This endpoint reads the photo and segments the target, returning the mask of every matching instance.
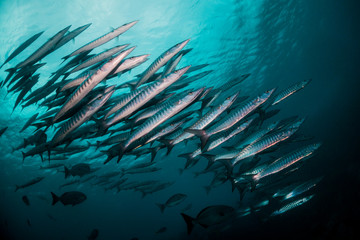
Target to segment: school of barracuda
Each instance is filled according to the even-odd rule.
[[[33,127],[35,132],[12,150],[22,152],[24,162],[29,157],[39,155],[42,161],[40,171],[51,169],[64,169],[65,177],[71,179],[58,187],[62,188],[86,182],[117,192],[127,190],[140,191],[143,196],[171,187],[174,182],[149,180],[131,182],[131,175],[161,171],[167,171],[156,166],[156,155],[162,149],[168,155],[174,146],[192,141],[197,146],[194,151],[180,154],[186,161],[183,171],[197,164],[199,160],[208,161],[207,168],[195,175],[214,173],[214,179],[205,187],[207,194],[211,189],[230,181],[233,191],[237,189],[242,200],[246,192],[259,191],[271,192],[268,198],[241,208],[219,205],[205,206],[195,218],[181,213],[187,225],[189,235],[196,223],[206,228],[257,212],[276,200],[278,204],[268,216],[273,217],[303,204],[313,198],[314,193],[308,193],[321,181],[321,177],[308,179],[288,185],[280,184],[282,179],[299,168],[304,160],[312,157],[322,143],[302,143],[313,138],[300,134],[301,126],[305,119],[301,117],[290,117],[276,122],[270,119],[280,111],[273,107],[305,87],[311,80],[305,80],[294,84],[283,90],[267,89],[252,97],[240,96],[240,84],[249,78],[251,74],[243,74],[240,79],[220,79],[219,86],[201,86],[201,82],[212,70],[198,72],[209,64],[203,64],[177,68],[182,58],[193,49],[184,49],[191,39],[181,39],[152,62],[143,73],[128,81],[122,81],[121,76],[148,60],[149,54],[128,57],[136,47],[129,44],[119,45],[97,54],[89,54],[96,48],[125,33],[139,21],[134,21],[123,25],[77,49],[63,58],[59,68],[41,87],[38,83],[41,76],[35,72],[47,63],[39,61],[79,35],[92,24],[88,24],[71,31],[69,26],[58,32],[22,62],[7,69],[8,75],[1,83],[1,87],[6,87],[9,93],[18,95],[13,109],[38,105],[38,111],[26,123],[20,132]],[[120,162],[122,158],[136,158],[150,154],[143,162],[98,174],[98,169],[90,165],[105,155],[104,164],[113,161]],[[52,192],[53,204],[59,201],[66,205],[76,205],[86,200],[86,194],[76,191],[68,191],[59,196]],[[73,154],[86,152],[90,147],[97,151],[86,162],[70,165],[57,162],[69,159]],[[162,203],[157,203],[162,213],[166,208],[176,206],[186,201],[187,195],[183,193],[175,193]],[[41,36],[40,31],[18,47],[1,66],[10,65],[12,60]],[[263,157],[270,153],[275,156],[277,150],[286,143],[290,145],[294,143],[302,145],[293,147],[292,151],[270,158]],[[16,186],[16,191],[29,187],[43,180],[47,176],[40,176]],[[0,130],[1,135],[6,131],[6,127]],[[192,205],[188,205],[183,211],[189,210]],[[165,227],[158,231],[167,231]],[[108,85],[113,80],[114,84]]]

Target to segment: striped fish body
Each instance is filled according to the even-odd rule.
[[[241,152],[234,160],[232,164],[233,166],[240,161],[248,157],[254,156],[255,155],[260,152],[273,146],[287,139],[294,133],[297,131],[297,128],[289,128],[291,129],[286,129],[282,131],[278,131],[263,138],[259,140],[253,144],[248,146],[244,148]]]
[[[186,120],[182,120],[182,121],[174,123],[171,124],[163,128],[157,132],[150,138],[143,144],[145,145],[168,134],[173,132],[182,125],[185,121]]]
[[[142,87],[130,92],[130,93],[124,95],[106,114],[104,118],[105,119],[106,119],[114,113],[123,107],[128,103],[140,93],[146,88]]]
[[[222,121],[218,124],[215,125],[207,131],[207,135],[210,136],[214,134],[227,129],[231,127],[257,108],[262,104],[270,97],[274,90],[274,89],[267,91],[261,95],[247,102],[241,107],[239,109],[235,110],[227,117]]]
[[[294,188],[294,189],[284,196],[283,201],[294,197],[304,193],[308,191],[312,188],[316,186],[322,178],[320,177],[306,182],[301,184]]]
[[[175,82],[188,70],[190,66],[178,70],[171,74],[153,83],[148,86],[130,101],[121,109],[116,113],[114,117],[105,122],[106,126],[109,127],[114,124],[125,118],[129,117],[133,113],[149,101],[165,89]]]
[[[274,216],[282,214],[303,204],[310,200],[314,195],[310,195],[312,196],[305,197],[298,200],[292,202],[284,206],[278,210],[272,213],[271,216]]]
[[[120,65],[116,70],[115,68],[114,74],[116,74],[125,71],[129,70],[136,67],[137,66],[141,65],[143,63],[148,60],[149,54],[145,54],[147,55],[136,56],[125,59]]]
[[[113,48],[107,50],[101,53],[90,58],[83,62],[79,65],[70,71],[69,74],[73,73],[85,68],[93,65],[94,64],[102,61],[109,58],[120,51],[126,48],[130,44],[126,44],[124,45],[120,45]]]
[[[310,83],[311,79],[307,79],[309,80],[304,80],[293,85],[287,88],[281,92],[275,97],[273,102],[272,105],[276,105],[277,104],[286,98],[290,96],[298,91],[302,89],[308,84]]]
[[[134,21],[123,25],[104,35],[81,47],[69,55],[63,58],[65,59],[79,54],[83,52],[89,51],[111,40],[116,37],[125,32],[137,23],[139,21]]]
[[[60,40],[68,30],[71,27],[69,26],[60,31],[51,38],[37,50],[25,60],[17,65],[15,68],[21,68],[32,63],[34,63],[36,62],[52,51],[55,46]]]
[[[211,151],[213,149],[217,147],[231,138],[236,135],[243,131],[250,125],[253,120],[254,119],[251,119],[243,123],[234,129],[230,129],[227,131],[222,132],[220,136],[209,144],[208,146],[204,148],[203,152],[207,151]]]
[[[54,116],[53,121],[54,122],[62,116],[68,111],[72,108],[78,103],[94,88],[117,66],[123,58],[124,58],[133,51],[135,47],[129,49],[122,52],[118,55],[106,63],[94,73],[85,80],[74,92],[56,115]]]
[[[213,121],[219,116],[227,109],[231,106],[236,99],[239,93],[237,91],[237,93],[233,95],[230,97],[226,98],[224,102],[216,107],[214,107],[210,110],[202,117],[190,127],[188,128],[190,129],[201,130],[211,123]],[[191,137],[195,134],[187,132],[185,132],[180,136],[176,139],[175,139],[173,143],[174,145],[181,142],[182,141]]]
[[[143,84],[158,70],[165,64],[180,51],[181,51],[184,46],[191,40],[189,39],[177,44],[169,49],[158,57],[145,71],[142,75],[135,87],[136,88]]]
[[[190,104],[200,95],[203,90],[203,88],[196,91],[188,93],[184,98],[175,102],[169,100],[169,104],[166,106],[152,117],[146,120],[142,125],[137,128],[129,139],[125,142],[124,146],[125,150],[131,143],[150,132],[150,131],[164,122],[182,110]]]
[[[265,169],[261,172],[255,175],[253,178],[255,181],[259,181],[262,178],[276,173],[286,168],[303,159],[308,157],[313,154],[314,151],[319,148],[321,144],[319,143],[315,143],[317,144],[312,144],[304,147],[288,154],[276,160]]]
[[[56,44],[54,49],[58,49],[59,48],[68,42],[73,39],[88,28],[91,24],[92,23],[84,25],[68,33],[64,36],[63,36],[61,40]]]
[[[113,91],[114,93],[113,86],[105,90],[104,94],[100,94],[98,95],[92,100],[83,108],[69,120],[65,123],[62,126],[56,133],[51,141],[51,146],[55,146],[65,139],[66,136],[85,122],[97,111],[101,108],[110,97],[113,93]]]
[[[180,55],[174,56],[175,59],[173,61],[169,61],[165,66],[164,70],[162,74],[162,78],[163,77],[169,74],[173,71],[174,71],[176,67],[180,61],[182,57],[182,54],[178,54]]]
[[[75,78],[76,79],[71,80],[64,85],[60,90],[60,91],[64,91],[70,89],[74,87],[78,87],[80,85],[91,75],[97,71],[95,70],[91,70],[87,71]]]

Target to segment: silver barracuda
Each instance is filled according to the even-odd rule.
[[[89,70],[85,72],[79,75],[79,76],[72,80],[69,80],[60,90],[60,91],[64,91],[71,88],[76,87],[80,85],[91,75],[97,71],[95,70]]]
[[[286,155],[277,159],[266,168],[264,170],[253,176],[254,181],[258,181],[263,178],[270,175],[274,174],[294,164],[299,161],[308,157],[313,154],[315,150],[319,148],[321,145],[321,143],[315,143],[317,144],[312,144],[301,148]]]
[[[178,122],[172,123],[169,125],[161,129],[144,143],[144,145],[145,145],[155,140],[160,138],[161,137],[173,132],[183,124],[187,119],[184,119]]]
[[[120,45],[107,50],[92,57],[83,62],[79,65],[70,71],[69,74],[76,72],[80,70],[88,67],[93,65],[94,64],[102,61],[109,58],[110,57],[129,46],[129,44],[124,44],[126,45]]]
[[[189,39],[177,44],[169,49],[158,57],[145,71],[141,76],[135,87],[136,88],[143,84],[158,70],[165,64],[180,51],[181,51],[184,46],[191,40]]]
[[[279,210],[275,211],[270,215],[273,216],[274,216],[282,214],[286,212],[299,206],[300,206],[308,201],[313,198],[314,195],[310,195],[310,196],[305,197],[287,204],[279,209]]]
[[[93,49],[111,40],[116,37],[125,32],[137,23],[139,21],[134,21],[123,25],[104,35],[81,47],[70,54],[62,58],[66,60],[68,58]]]
[[[61,40],[56,44],[54,50],[59,48],[68,42],[73,39],[88,28],[91,24],[91,23],[84,25],[80,27],[79,27],[63,36]]]
[[[134,131],[132,135],[127,139],[121,147],[118,162],[124,153],[130,145],[132,143],[148,133],[153,129],[161,124],[173,116],[181,111],[186,107],[192,103],[202,92],[205,89],[203,88],[200,89],[192,92],[190,92],[184,97],[179,100],[178,101],[177,97],[168,100],[168,105],[158,112],[152,117],[148,119]],[[173,99],[177,99],[174,103]]]
[[[190,129],[201,130],[211,123],[213,121],[232,105],[236,99],[239,93],[238,92],[225,99],[225,101],[219,105],[215,107],[214,107],[210,110],[208,112],[189,128]],[[175,145],[186,139],[187,139],[191,137],[195,135],[186,131],[171,143]],[[204,148],[204,146],[201,147]]]
[[[128,117],[138,109],[161,92],[179,79],[191,66],[188,66],[166,76],[166,77],[154,82],[148,86],[130,101],[122,108],[115,114],[115,116],[105,122],[105,128],[107,128],[123,119]]]
[[[285,89],[275,96],[273,101],[272,105],[276,105],[277,104],[286,98],[290,96],[298,91],[302,89],[308,84],[310,83],[311,79],[307,79],[309,80],[304,80],[293,85]]]
[[[149,54],[144,54],[146,55],[135,56],[125,59],[120,65],[120,66],[115,69],[114,74],[116,74],[124,71],[129,70],[135,67],[140,65],[146,61],[148,60]]]
[[[17,65],[16,65],[15,69],[21,68],[31,63],[35,63],[36,62],[51,52],[55,46],[69,29],[71,25],[70,25],[57,33],[31,55],[25,60]]]
[[[214,126],[207,130],[187,129],[186,131],[194,134],[200,136],[201,142],[203,147],[205,146],[210,136],[222,131],[223,131],[231,127],[257,108],[267,100],[271,95],[275,89],[274,89],[267,91],[261,95],[245,103],[240,107],[234,110],[223,120],[216,124]]]
[[[244,148],[240,153],[234,160],[232,164],[233,166],[240,161],[248,157],[254,156],[255,155],[287,139],[295,133],[298,129],[301,124],[304,120],[305,119],[301,119],[301,120],[296,122],[292,125],[285,129],[280,130],[273,133],[265,136],[259,140],[255,142],[255,143]]]
[[[117,66],[121,61],[124,58],[133,51],[135,47],[131,48],[120,53],[115,57],[106,63],[94,73],[85,80],[74,92],[68,99],[66,103],[62,107],[59,112],[55,115],[53,119],[53,123],[65,114],[69,110],[75,106],[78,103],[94,88]]]

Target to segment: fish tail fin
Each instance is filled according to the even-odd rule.
[[[120,147],[118,157],[117,163],[119,163],[124,154],[126,150],[126,148],[121,144],[118,146]]]
[[[229,179],[232,175],[233,169],[234,167],[231,162],[231,159],[221,159],[217,161],[221,162],[226,168],[227,170],[226,176],[227,175]]]
[[[70,174],[70,173],[69,169],[65,166],[64,167],[65,178],[67,178]]]
[[[178,155],[178,157],[182,157],[186,159],[185,168],[186,168],[190,165],[193,160],[192,156],[191,158],[191,153],[184,153],[186,154],[182,154]]]
[[[167,149],[167,151],[166,155],[169,155],[174,146],[172,143],[172,140],[164,139],[160,139],[159,141],[166,145]]]
[[[206,158],[207,158],[208,162],[208,164],[206,168],[204,169],[206,170],[208,169],[214,164],[215,160],[215,155],[205,153],[200,156],[202,156]]]
[[[204,188],[206,192],[206,193],[208,196],[212,187],[210,186],[212,185],[207,185],[209,186],[204,186]]]
[[[164,213],[164,211],[166,207],[166,205],[164,204],[156,203],[156,204],[160,209],[161,213]]]
[[[151,153],[151,162],[153,162],[155,158],[157,153],[160,149],[160,147],[155,147],[157,148],[152,148],[150,149]]]
[[[60,59],[64,59],[63,60],[60,65],[66,61],[70,56],[71,55],[68,55],[63,57]]]
[[[55,193],[51,192],[52,198],[53,202],[52,200],[52,205],[55,205],[60,199]]]
[[[24,153],[22,150],[23,162],[22,160],[23,164],[26,157],[25,151]]]
[[[187,227],[187,232],[189,236],[192,231],[194,227],[194,222],[193,224],[194,218],[191,217],[183,213],[181,213],[182,218],[183,216],[185,223],[186,221]]]
[[[20,189],[20,186],[16,185],[15,192]]]
[[[183,131],[190,133],[191,133],[199,137],[200,137],[201,143],[201,150],[203,150],[206,145],[208,140],[210,136],[207,134],[205,130],[193,129],[186,129]]]
[[[238,191],[240,196],[240,201],[242,201],[244,197],[245,193],[245,191],[247,188],[247,184],[241,183],[234,183],[235,187]]]

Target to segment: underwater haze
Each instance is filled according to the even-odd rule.
[[[271,237],[283,239],[358,239],[359,235],[360,167],[358,153],[358,117],[360,62],[360,5],[358,1],[319,0],[315,1],[215,0],[211,1],[191,0],[132,0],[85,0],[44,1],[36,0],[0,0],[0,64],[4,63],[19,46],[34,35],[44,31],[39,37],[0,69],[0,239],[258,239]],[[127,30],[105,43],[91,49],[90,54],[98,54],[117,45],[130,44],[119,54],[136,45],[136,49],[122,59],[148,54],[146,61],[98,84],[78,105],[82,106],[60,123],[51,122],[66,102],[87,84],[63,92],[59,89],[81,73],[64,73],[52,84],[59,86],[27,107],[28,98],[37,88],[43,93],[52,87],[46,85],[53,76],[77,56],[61,59],[86,44],[132,21],[138,21]],[[89,27],[57,50],[54,45],[39,58],[24,67],[18,66],[58,32],[70,25],[69,32],[90,23]],[[105,113],[117,103],[116,97],[129,96],[140,88],[145,89],[128,104],[134,111],[113,125],[106,126]],[[80,118],[78,112],[87,111],[110,93],[111,97],[77,129],[67,132],[67,136],[56,142],[56,134]],[[152,98],[151,87],[162,83],[162,79],[176,77],[176,70],[190,66],[187,72],[164,90],[160,90]],[[244,115],[211,135],[204,149],[203,137],[237,111]],[[150,145],[141,141],[174,123],[180,123],[178,129],[159,137]],[[118,57],[117,53],[99,62],[92,77],[109,70],[106,64]],[[190,91],[201,94],[176,114],[169,106],[186,103]],[[135,123],[134,119],[154,106],[162,109],[150,114],[145,122]],[[149,70],[152,63],[162,63],[145,83],[139,81]],[[211,151],[209,145],[222,134],[229,138]],[[36,71],[21,76],[20,71],[40,63],[46,63]],[[212,159],[235,150],[240,151],[229,160]],[[122,133],[127,135],[116,143],[107,143],[110,137]],[[184,141],[177,136],[168,137],[178,130],[189,138]],[[179,56],[180,61],[168,75],[164,73]],[[172,60],[166,60],[162,54],[171,48]],[[261,131],[267,132],[250,142],[245,141]],[[218,115],[210,120],[202,116],[212,111]],[[222,109],[225,101],[235,95],[235,101]],[[37,117],[25,130],[20,131],[32,116]],[[187,39],[191,40],[181,49],[172,49]],[[232,132],[248,121],[249,125],[239,132]],[[44,140],[33,140],[40,132],[46,136]],[[197,157],[189,157],[197,148],[202,151]],[[147,102],[140,106],[136,105],[143,95]],[[37,83],[24,92],[31,79]],[[259,104],[257,96],[269,95]],[[311,151],[300,151],[303,147],[312,145]],[[75,138],[82,126],[85,134]],[[40,146],[44,147],[40,152],[30,153]],[[150,132],[139,131],[149,125]],[[172,116],[160,123],[165,114]],[[20,93],[25,94],[18,105]],[[202,120],[203,128],[195,124]]]

